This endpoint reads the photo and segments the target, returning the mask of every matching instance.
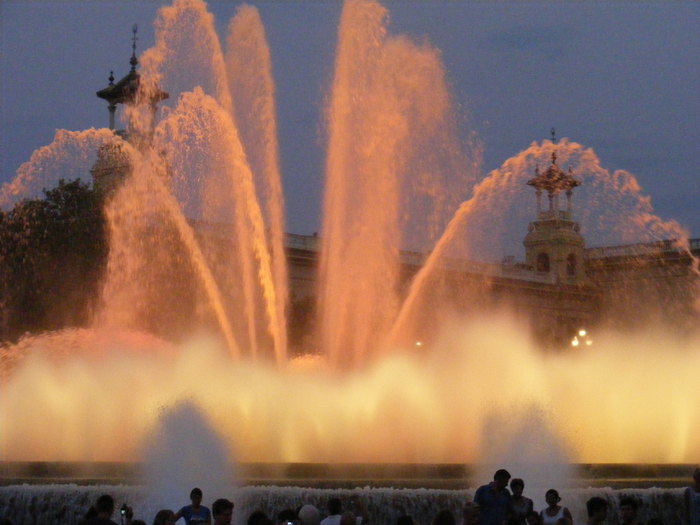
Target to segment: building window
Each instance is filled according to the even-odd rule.
[[[536,266],[536,270],[539,272],[550,272],[550,261],[548,253],[539,253],[537,257]]]
[[[575,276],[576,274],[577,262],[575,254],[572,253],[567,256],[567,261],[566,272],[568,276]]]

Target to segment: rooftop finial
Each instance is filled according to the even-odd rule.
[[[557,144],[556,131],[554,127],[552,127],[550,131],[552,144],[556,146]],[[551,155],[551,161],[553,165],[555,165],[557,159],[556,148],[554,148]]]
[[[132,71],[135,71],[135,68],[138,63],[138,59],[136,57],[136,43],[138,39],[137,36],[138,27],[135,23],[132,28],[133,35],[132,40],[132,56],[130,60],[130,63],[132,67]]]
[[[114,81],[115,79],[113,71],[110,71],[110,75],[108,79],[109,81],[109,86],[114,85]]]

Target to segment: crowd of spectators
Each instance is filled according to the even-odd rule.
[[[574,525],[572,515],[568,508],[561,504],[562,499],[556,489],[548,489],[545,495],[546,507],[538,511],[534,507],[533,500],[524,495],[525,483],[521,478],[511,478],[510,472],[500,468],[494,475],[493,480],[477,489],[473,501],[465,501],[459,521],[451,510],[437,508],[431,523],[421,525]],[[231,525],[235,503],[225,498],[215,499],[210,508],[202,504],[203,494],[199,488],[193,488],[190,494],[191,503],[175,511],[168,509],[160,509],[150,522],[135,518],[132,508],[125,504],[120,507],[115,521],[115,501],[110,494],[101,495],[87,511],[80,525],[174,525],[182,518],[186,525]],[[246,525],[371,525],[372,520],[361,498],[353,497],[346,501],[334,497],[328,501],[326,509],[322,510],[308,503],[295,508],[282,509],[273,516],[268,516],[263,510],[256,510],[248,516]],[[680,514],[685,525],[700,525],[700,468],[693,474],[693,484],[684,492],[684,508]],[[639,503],[634,497],[624,496],[617,503],[617,525],[664,525],[659,518],[651,518],[645,522],[641,521],[638,514]],[[602,525],[607,522],[608,512],[611,502],[601,496],[592,496],[586,503],[587,518],[586,525]],[[410,515],[400,515],[396,521],[396,525],[418,525]],[[0,525],[12,525],[11,521],[2,518]]]

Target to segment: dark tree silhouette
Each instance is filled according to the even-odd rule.
[[[2,311],[0,322],[0,335],[3,340],[15,340],[24,333],[50,330],[64,327],[86,325],[97,297],[100,279],[106,259],[107,247],[101,201],[98,195],[89,185],[78,180],[68,182],[61,180],[56,188],[44,191],[44,198],[20,201],[10,212],[0,212],[0,304]]]

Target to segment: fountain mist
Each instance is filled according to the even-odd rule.
[[[183,496],[196,486],[202,489],[205,494],[213,494],[222,487],[228,487],[232,485],[231,461],[226,443],[193,402],[180,402],[176,406],[162,410],[156,428],[147,436],[141,452],[145,480],[148,493],[147,500],[154,509],[168,508],[178,510]]]
[[[197,404],[237,458],[247,461],[282,462],[443,462],[506,461],[515,449],[532,464],[549,464],[564,457],[580,462],[693,462],[700,456],[696,435],[700,427],[694,403],[700,391],[692,373],[698,368],[699,341],[681,341],[668,334],[627,336],[600,333],[594,346],[581,353],[544,354],[526,338],[526,328],[505,318],[491,317],[449,331],[422,357],[406,352],[386,356],[358,371],[339,377],[320,364],[312,368],[291,362],[285,373],[267,365],[225,359],[225,352],[210,342],[195,341],[165,353],[156,353],[153,345],[141,340],[131,353],[123,349],[89,358],[93,341],[87,342],[87,355],[76,355],[74,341],[68,347],[76,356],[53,360],[36,348],[44,342],[35,342],[34,357],[15,369],[0,398],[1,449],[6,458],[17,460],[122,460],[136,457],[143,437],[152,427],[162,410],[185,398]],[[548,447],[543,455],[537,439],[569,452],[565,457]],[[537,430],[526,440],[515,439],[537,420]],[[493,432],[511,446],[494,450]],[[52,428],[53,439],[45,440],[45,428]]]

